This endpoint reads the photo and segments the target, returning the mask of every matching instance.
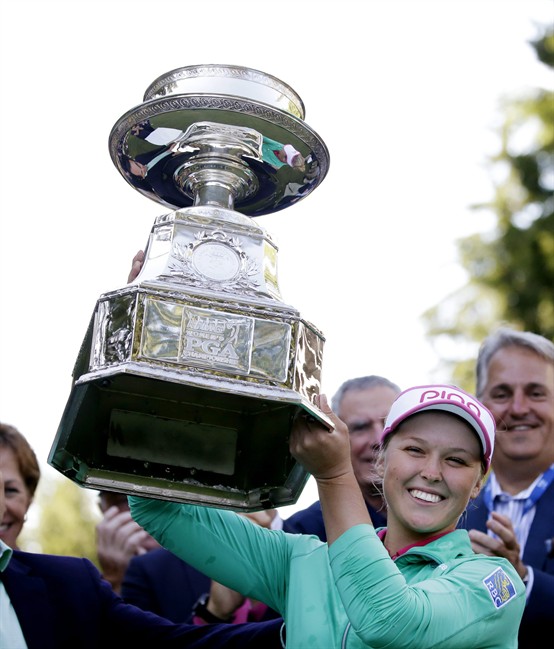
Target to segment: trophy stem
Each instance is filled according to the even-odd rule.
[[[193,206],[212,205],[232,210],[236,200],[242,200],[255,193],[258,189],[259,184],[256,175],[246,164],[241,161],[225,156],[208,155],[191,159],[180,168],[175,177],[176,182],[182,191],[193,198]]]
[[[193,207],[208,205],[212,205],[225,208],[225,209],[234,210],[234,203],[235,199],[232,191],[229,187],[221,185],[215,182],[207,182],[197,187],[195,194],[194,195]]]

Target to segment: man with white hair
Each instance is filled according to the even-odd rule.
[[[536,644],[535,637],[549,637],[554,627],[554,554],[551,549],[554,527],[554,344],[543,336],[502,327],[485,339],[479,351],[476,368],[476,395],[493,414],[497,425],[496,444],[492,460],[492,470],[486,485],[460,522],[469,531],[474,551],[508,558],[526,584],[527,602],[519,633],[519,649],[527,649]]]

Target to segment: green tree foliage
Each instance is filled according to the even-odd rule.
[[[503,123],[500,130],[500,151],[489,163],[493,178],[497,178],[494,199],[488,204],[473,205],[473,209],[493,211],[496,217],[496,226],[493,232],[473,235],[458,241],[460,261],[470,277],[467,285],[424,314],[427,335],[438,345],[444,337],[454,342],[459,352],[445,362],[454,381],[470,390],[474,388],[473,370],[478,344],[493,329],[503,323],[518,329],[534,331],[552,339],[554,334],[554,93],[550,90],[537,90],[529,96],[508,100],[503,107]],[[554,70],[554,28],[549,25],[531,44],[540,62]]]
[[[29,513],[29,521],[25,524],[21,537],[21,549],[51,554],[87,557],[97,565],[95,542],[95,527],[100,517],[99,510],[95,499],[96,493],[78,486],[64,477],[54,478],[43,475],[33,504]]]

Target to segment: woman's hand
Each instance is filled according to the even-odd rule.
[[[128,276],[128,283],[131,283],[137,277],[141,270],[145,259],[145,254],[143,250],[139,250],[136,254],[132,260],[132,264],[131,269]]]
[[[352,471],[349,434],[347,427],[332,411],[325,395],[321,395],[317,398],[316,403],[322,412],[333,422],[334,426],[331,430],[312,416],[304,412],[299,414],[296,418],[292,428],[289,445],[291,454],[310,473],[318,480],[326,480],[338,477]]]
[[[332,411],[325,396],[321,395],[317,401],[318,408],[333,422],[334,426],[331,430],[311,416],[302,413],[297,417],[292,429],[289,445],[291,454],[316,479],[322,509],[328,544],[330,545],[346,531],[357,524],[372,524],[367,508],[352,468],[348,427]]]

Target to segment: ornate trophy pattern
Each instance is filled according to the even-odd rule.
[[[257,70],[235,66],[205,65],[177,69],[158,78],[146,91],[143,103],[124,114],[115,124],[109,138],[110,157],[123,177],[135,190],[175,211],[156,218],[148,240],[143,268],[133,283],[99,297],[73,372],[73,386],[48,460],[51,465],[82,486],[247,511],[295,503],[307,480],[308,474],[288,453],[288,438],[294,417],[302,410],[329,424],[313,403],[320,388],[324,336],[293,307],[282,302],[277,280],[277,246],[253,217],[286,209],[312,192],[326,175],[330,158],[322,139],[303,122],[305,108],[295,91],[278,79]]]

